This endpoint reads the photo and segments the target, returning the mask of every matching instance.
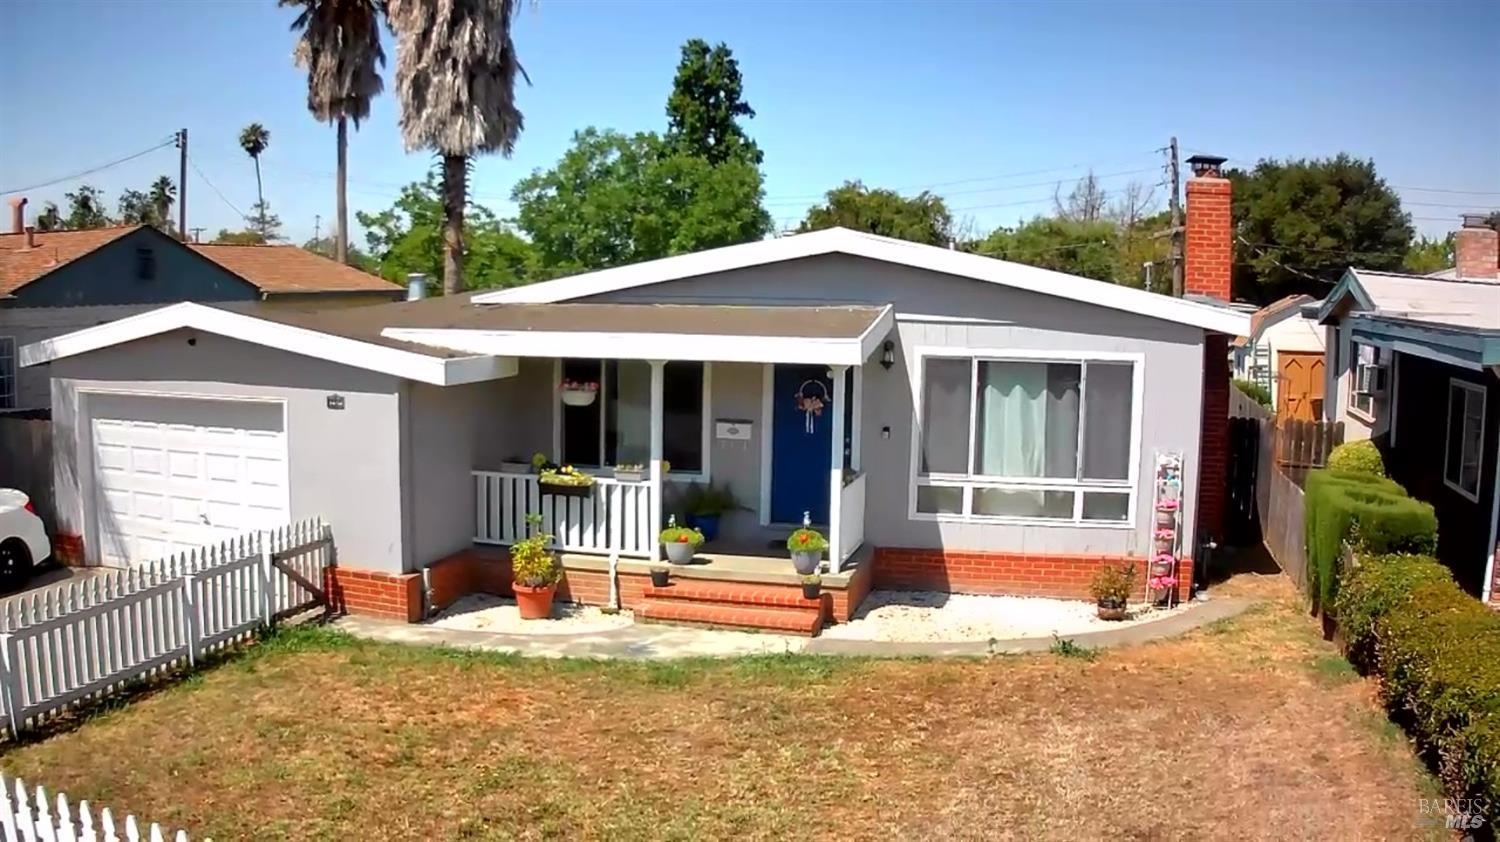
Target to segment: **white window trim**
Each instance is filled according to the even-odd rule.
[[[1361,364],[1359,347],[1368,347],[1374,350],[1377,359],[1375,364],[1379,364],[1382,350],[1380,346],[1350,339],[1350,361],[1348,370],[1349,386],[1347,392],[1346,409],[1349,415],[1372,426],[1376,423],[1375,412],[1375,397],[1370,395],[1370,408],[1368,412],[1357,406],[1356,401],[1359,378],[1359,368]]]
[[[19,384],[18,380],[19,364],[19,345],[15,337],[10,335],[0,335],[0,347],[9,344],[9,354],[4,356],[9,360],[8,369],[0,369],[0,374],[5,374],[10,384],[10,391],[8,396],[0,392],[0,409],[13,409],[19,406]]]
[[[1484,435],[1487,407],[1487,387],[1481,384],[1450,377],[1447,398],[1447,406],[1442,474],[1445,485],[1471,502],[1479,503],[1479,489],[1482,484],[1482,473],[1484,450]],[[1479,428],[1480,428],[1479,452],[1477,456],[1480,468],[1475,489],[1472,493],[1448,479],[1448,462],[1452,440],[1452,429],[1453,391],[1455,387],[1478,395],[1480,400]],[[1463,454],[1460,453],[1459,467],[1462,471]]]
[[[706,483],[711,481],[711,460],[713,425],[712,412],[712,363],[704,360],[702,394],[703,415],[701,432],[702,450],[702,469],[697,472],[669,471],[664,475],[664,479],[676,482]],[[563,358],[554,358],[553,373],[553,393],[552,434],[554,458],[562,459],[562,432],[561,387]],[[607,367],[602,367],[598,400],[605,401],[607,392]],[[606,427],[603,421],[602,406],[599,439],[601,459],[606,450],[605,443]],[[581,467],[600,470],[612,470],[614,466],[602,465],[582,465]],[[615,358],[606,358],[601,363]]]
[[[1082,351],[920,346],[913,349],[914,373],[911,378],[913,407],[909,461],[907,518],[912,521],[1026,525],[1072,528],[1130,530],[1136,528],[1139,493],[1141,439],[1144,416],[1145,354],[1132,352]],[[1132,363],[1132,424],[1128,473],[1126,480],[1097,480],[1038,478],[1010,478],[944,473],[920,475],[925,364],[928,357],[958,359],[1074,363],[1099,362]],[[1073,519],[987,515],[926,513],[917,511],[917,488],[922,485],[964,488],[963,509],[970,512],[975,487],[1015,490],[1070,490],[1075,492]],[[1090,521],[1082,519],[1083,496],[1089,492],[1128,492],[1128,518],[1123,521]],[[971,365],[971,390],[968,451],[972,461],[976,409],[972,396],[972,378],[977,378],[977,365]],[[1079,449],[1083,446],[1086,422],[1080,414]],[[1081,368],[1080,395],[1086,388],[1085,367]]]

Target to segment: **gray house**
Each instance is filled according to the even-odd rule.
[[[332,584],[350,610],[413,618],[468,591],[509,589],[505,545],[526,534],[526,515],[539,513],[564,558],[563,599],[623,603],[648,617],[796,629],[795,606],[774,592],[797,587],[779,542],[806,517],[829,535],[824,610],[845,619],[872,586],[1078,596],[1101,561],[1161,556],[1160,479],[1178,484],[1170,554],[1183,593],[1190,582],[1201,474],[1223,460],[1200,450],[1225,418],[1204,396],[1228,381],[1224,338],[1248,332],[1248,317],[1208,301],[1178,299],[974,255],[837,229],[685,255],[508,290],[344,310],[178,304],[23,348],[22,364],[52,366],[59,518],[96,563],[131,563],[239,531],[318,514],[333,523],[340,558]],[[729,486],[740,502],[682,580],[729,584],[711,593],[684,588],[669,600],[645,575],[661,552],[656,533],[693,483]],[[536,452],[596,476],[587,497],[550,494],[526,464]],[[759,604],[764,623],[730,610]]]

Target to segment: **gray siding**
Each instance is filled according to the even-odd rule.
[[[0,337],[9,336],[15,338],[17,348],[46,339],[95,326],[157,308],[157,304],[65,307],[0,307]],[[51,400],[50,379],[50,364],[17,369],[17,409],[48,408]]]
[[[1202,386],[1202,330],[1056,297],[843,255],[832,255],[687,279],[598,296],[595,301],[752,304],[893,303],[897,314],[898,361],[889,373],[873,360],[865,368],[862,432],[863,464],[867,472],[866,540],[875,545],[1058,553],[1145,554],[1155,452],[1181,450],[1186,461],[1188,544],[1195,511]],[[1022,350],[1101,351],[1143,354],[1145,376],[1135,529],[918,521],[909,518],[914,372],[907,364],[917,346]],[[760,413],[761,382],[752,374],[720,374],[721,366],[715,368],[715,417],[754,417],[757,438],[768,433]],[[755,506],[760,494],[759,441],[747,453],[730,453],[715,443],[713,470],[715,482],[731,482],[741,499]],[[736,537],[752,534],[743,515],[734,520]]]
[[[403,540],[400,401],[401,383],[397,378],[201,333],[178,331],[53,362],[54,475],[60,527],[68,532],[82,533],[86,477],[81,476],[78,421],[78,393],[82,390],[125,390],[193,396],[270,397],[286,402],[290,500],[292,518],[323,517],[333,526],[341,565],[394,572],[408,569],[409,546]],[[345,396],[345,410],[328,410],[325,397],[334,392]]]

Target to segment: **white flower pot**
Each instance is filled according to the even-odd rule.
[[[583,407],[593,404],[597,396],[597,390],[561,390],[561,397],[562,401],[566,406]]]
[[[667,557],[671,563],[681,565],[691,564],[694,556],[695,548],[691,542],[669,542],[664,544]]]

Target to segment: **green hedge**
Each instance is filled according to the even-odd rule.
[[[1332,450],[1327,461],[1327,468],[1332,471],[1369,474],[1380,477],[1386,477],[1386,470],[1379,450],[1371,440],[1359,440],[1338,445]]]
[[[1339,558],[1342,544],[1347,542],[1359,551],[1374,554],[1398,552],[1431,553],[1436,549],[1437,520],[1432,505],[1409,497],[1400,485],[1391,480],[1364,473],[1319,470],[1308,473],[1305,485],[1305,535],[1312,594],[1318,605],[1325,608],[1333,605],[1338,585]]]
[[[1431,558],[1411,555],[1362,556],[1359,566],[1344,573],[1337,603],[1340,628],[1347,641],[1351,660],[1369,672],[1380,676],[1387,705],[1435,761],[1451,796],[1484,800],[1500,807],[1500,615],[1459,589],[1446,568]]]
[[[1265,408],[1270,409],[1272,405],[1271,393],[1267,387],[1255,382],[1236,378],[1233,383],[1239,390]]]

